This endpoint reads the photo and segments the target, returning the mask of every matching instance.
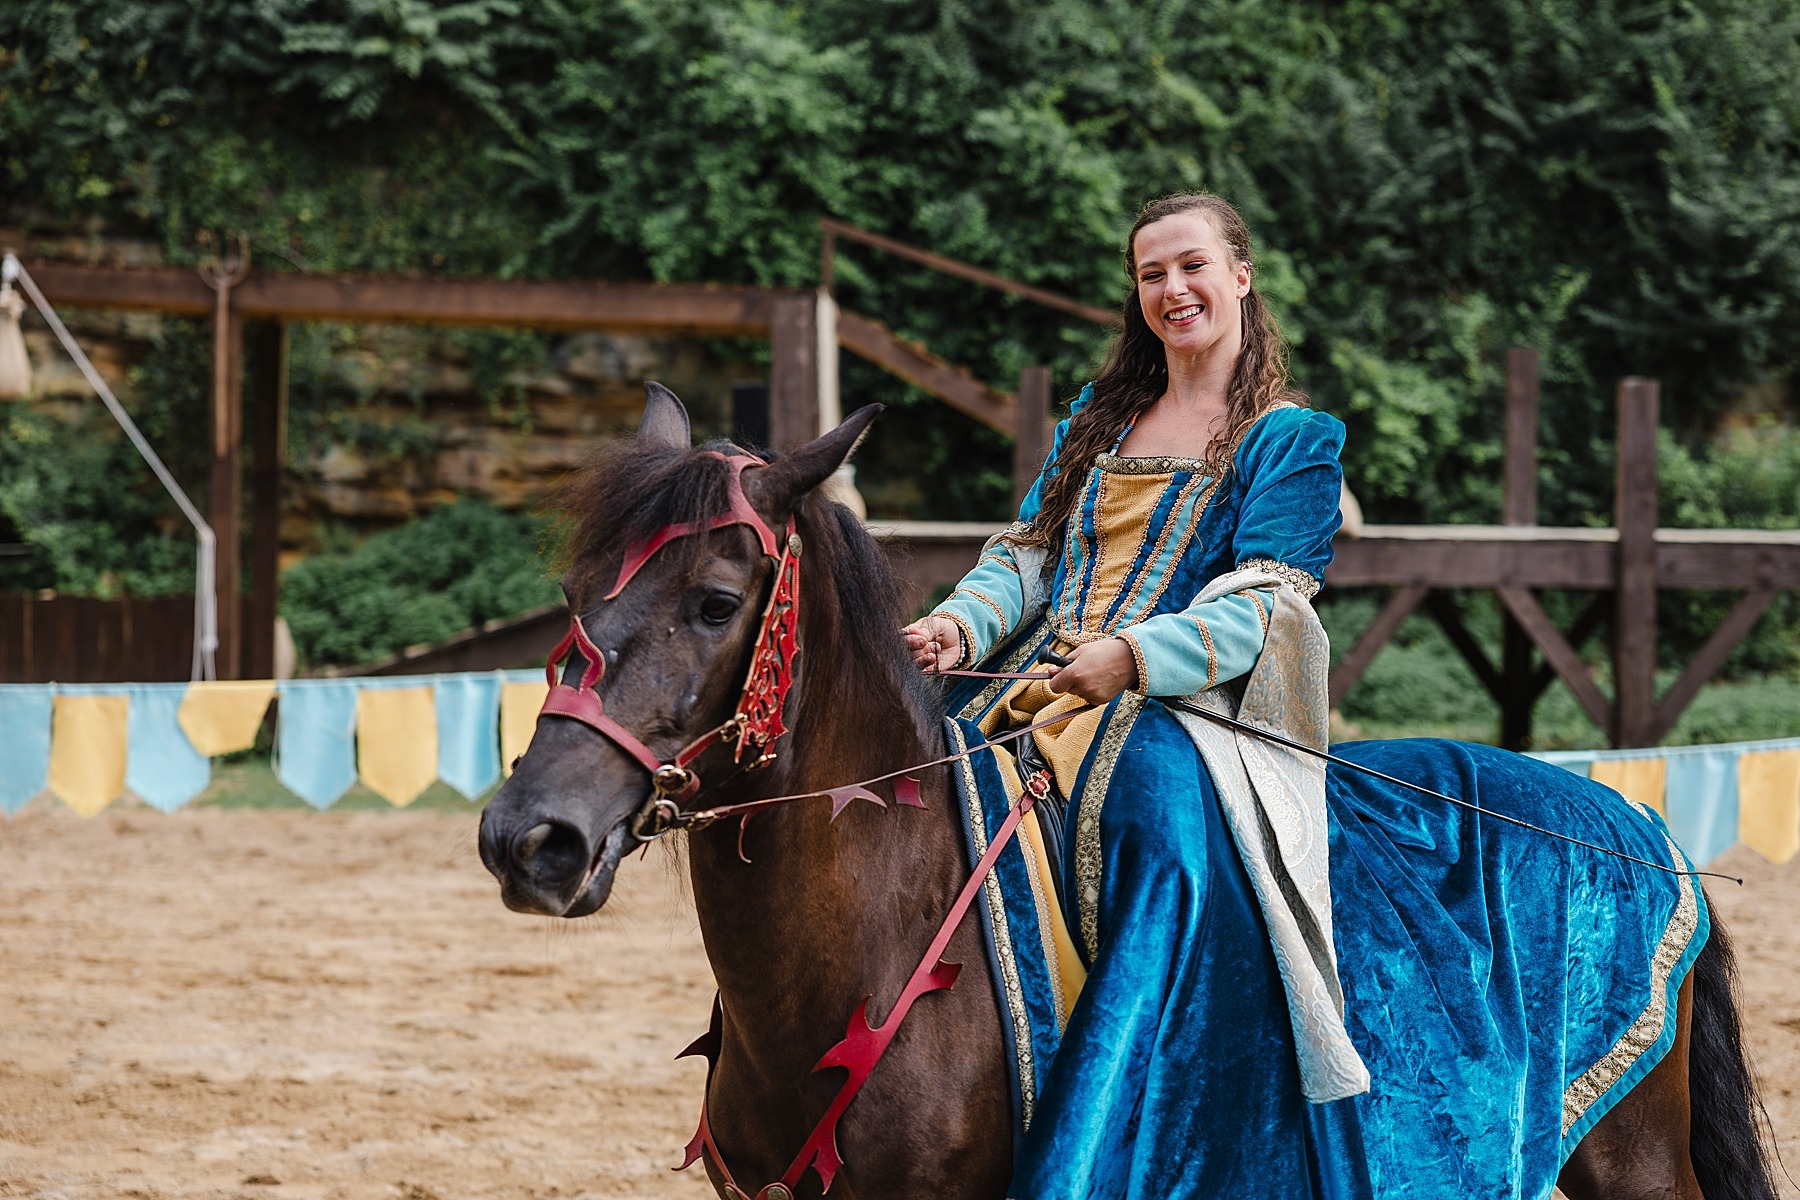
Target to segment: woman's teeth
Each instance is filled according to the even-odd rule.
[[[1165,319],[1172,322],[1178,322],[1187,320],[1197,316],[1204,310],[1204,305],[1192,305],[1169,312],[1165,315]]]

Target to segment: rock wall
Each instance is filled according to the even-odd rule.
[[[657,379],[674,389],[691,408],[697,437],[728,435],[731,386],[767,377],[757,342],[586,333],[554,334],[294,323],[288,327],[289,397],[281,538],[284,564],[320,548],[412,517],[459,496],[475,496],[509,509],[541,505],[597,439],[632,429],[641,411],[644,380]],[[138,406],[150,358],[184,368],[170,385],[180,391],[189,445],[156,447],[171,463],[186,462],[177,478],[203,504],[208,418],[210,324],[149,314],[68,308],[59,312],[98,370],[129,409]],[[90,436],[109,422],[84,378],[37,313],[23,321],[34,384],[27,405],[57,418],[70,437]],[[21,245],[17,230],[0,229],[0,244],[19,246],[26,265],[49,258],[117,266],[162,266],[154,247],[124,239],[73,236]],[[245,439],[246,491],[252,445]]]

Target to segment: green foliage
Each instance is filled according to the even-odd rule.
[[[558,593],[536,548],[544,532],[533,518],[503,512],[470,499],[439,508],[409,525],[370,536],[359,547],[344,553],[316,555],[293,566],[283,575],[281,603],[303,664],[309,668],[376,661],[413,645],[435,642],[487,620],[509,616],[555,600]]]
[[[426,270],[807,284],[816,277],[817,213],[828,212],[1099,303],[1121,296],[1118,236],[1143,196],[1206,186],[1234,198],[1260,233],[1262,277],[1299,342],[1299,382],[1353,427],[1346,461],[1373,519],[1491,519],[1501,349],[1518,342],[1545,350],[1546,520],[1577,523],[1605,516],[1611,382],[1626,372],[1661,376],[1678,432],[1703,430],[1744,380],[1790,372],[1800,356],[1800,93],[1790,86],[1800,14],[1792,0],[1500,0],[1476,7],[1439,0],[1173,0],[1150,4],[1113,0],[655,4],[647,0],[21,0],[0,16],[0,151],[14,200],[65,223],[91,216],[160,237],[172,259],[190,260],[198,229],[247,230],[258,253],[314,269]],[[1102,332],[862,250],[845,251],[844,299],[1004,387],[1027,362],[1050,362],[1065,395],[1094,367]],[[1005,507],[1000,442],[964,452],[987,482],[957,490],[966,515],[997,516]],[[902,423],[935,462],[965,450],[957,424],[928,417]],[[916,406],[918,396],[883,377],[859,382],[860,396]]]
[[[1497,706],[1434,622],[1417,614],[1405,621],[1345,698],[1340,709],[1351,737],[1439,736],[1491,743],[1499,737]],[[1789,670],[1749,679],[1730,671],[1701,690],[1663,743],[1685,745],[1800,736],[1800,672]],[[1568,690],[1557,681],[1541,697],[1533,713],[1533,746],[1539,750],[1603,748],[1609,743]],[[1376,612],[1379,600],[1364,590],[1329,596],[1320,606],[1321,618],[1331,636],[1334,660],[1341,658]],[[1466,623],[1492,662],[1498,662],[1499,620],[1487,596],[1470,600]],[[1794,646],[1793,617],[1783,629],[1773,614],[1762,623],[1758,635],[1733,657],[1736,662],[1754,658],[1759,639]],[[1544,598],[1553,616],[1566,627],[1573,617],[1571,598],[1551,594]],[[1609,668],[1597,638],[1589,652],[1602,688],[1610,689]],[[1676,670],[1660,670],[1656,685],[1662,694],[1675,682]]]
[[[54,405],[0,404],[0,541],[24,541],[35,549],[27,556],[0,558],[0,590],[56,589],[76,594],[154,596],[193,593],[196,545],[194,532],[97,397],[87,395]],[[205,439],[190,434],[206,424],[209,345],[198,322],[170,319],[153,339],[145,358],[129,370],[130,394],[138,398],[128,409],[150,444],[198,504],[203,504],[207,464]]]

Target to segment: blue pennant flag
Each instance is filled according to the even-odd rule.
[[[0,685],[0,811],[14,812],[47,787],[48,777],[54,687],[47,685]]]
[[[1703,751],[1679,751],[1667,757],[1665,798],[1666,820],[1672,835],[1697,866],[1706,864],[1737,842],[1739,809],[1737,761],[1740,753],[1734,746]]]
[[[434,683],[439,759],[439,777],[467,798],[473,801],[501,778],[497,731],[502,678],[498,674],[441,676]]]
[[[282,682],[278,688],[279,706],[276,748],[276,776],[282,784],[315,808],[324,809],[336,802],[357,780],[355,741],[358,683],[352,680],[304,680]]]
[[[189,687],[186,683],[132,685],[126,689],[129,700],[126,787],[151,806],[165,812],[173,812],[204,790],[210,781],[210,760],[196,751],[178,721],[178,713]]]

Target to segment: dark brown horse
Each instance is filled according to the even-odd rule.
[[[841,1071],[812,1072],[866,996],[871,1021],[881,1021],[967,876],[946,770],[922,773],[924,809],[854,803],[833,823],[830,805],[815,800],[774,807],[749,824],[740,852],[734,820],[689,835],[688,856],[698,920],[722,997],[721,1043],[709,1095],[712,1132],[736,1180],[751,1192],[779,1178],[837,1092]],[[707,521],[728,507],[731,466],[690,446],[687,416],[674,396],[654,385],[637,439],[602,447],[567,498],[576,553],[563,585],[571,608],[605,661],[605,712],[662,761],[725,720],[737,704],[775,568],[750,527],[738,523],[671,542],[648,560],[618,597],[603,601],[630,546],[669,526]],[[798,662],[777,759],[763,770],[740,771],[722,746],[695,760],[705,784],[688,809],[837,787],[942,756],[941,707],[902,647],[896,587],[880,551],[851,514],[815,491],[845,459],[876,411],[866,408],[811,445],[741,475],[744,494],[773,529],[792,518],[803,542]],[[1010,1103],[998,1009],[975,919],[963,920],[944,958],[964,965],[957,987],[924,996],[839,1126],[844,1166],[831,1191],[844,1200],[999,1200],[1011,1173]],[[1561,1174],[1560,1187],[1573,1200],[1774,1200],[1756,1119],[1758,1104],[1739,1042],[1730,949],[1715,915],[1711,939],[1680,994],[1680,1035],[1666,1058],[1588,1134]],[[652,781],[643,763],[578,720],[541,719],[527,753],[483,815],[479,848],[509,908],[579,918],[604,904]],[[584,666],[578,655],[563,678],[573,687]],[[798,1194],[818,1195],[818,1177],[808,1174]]]

